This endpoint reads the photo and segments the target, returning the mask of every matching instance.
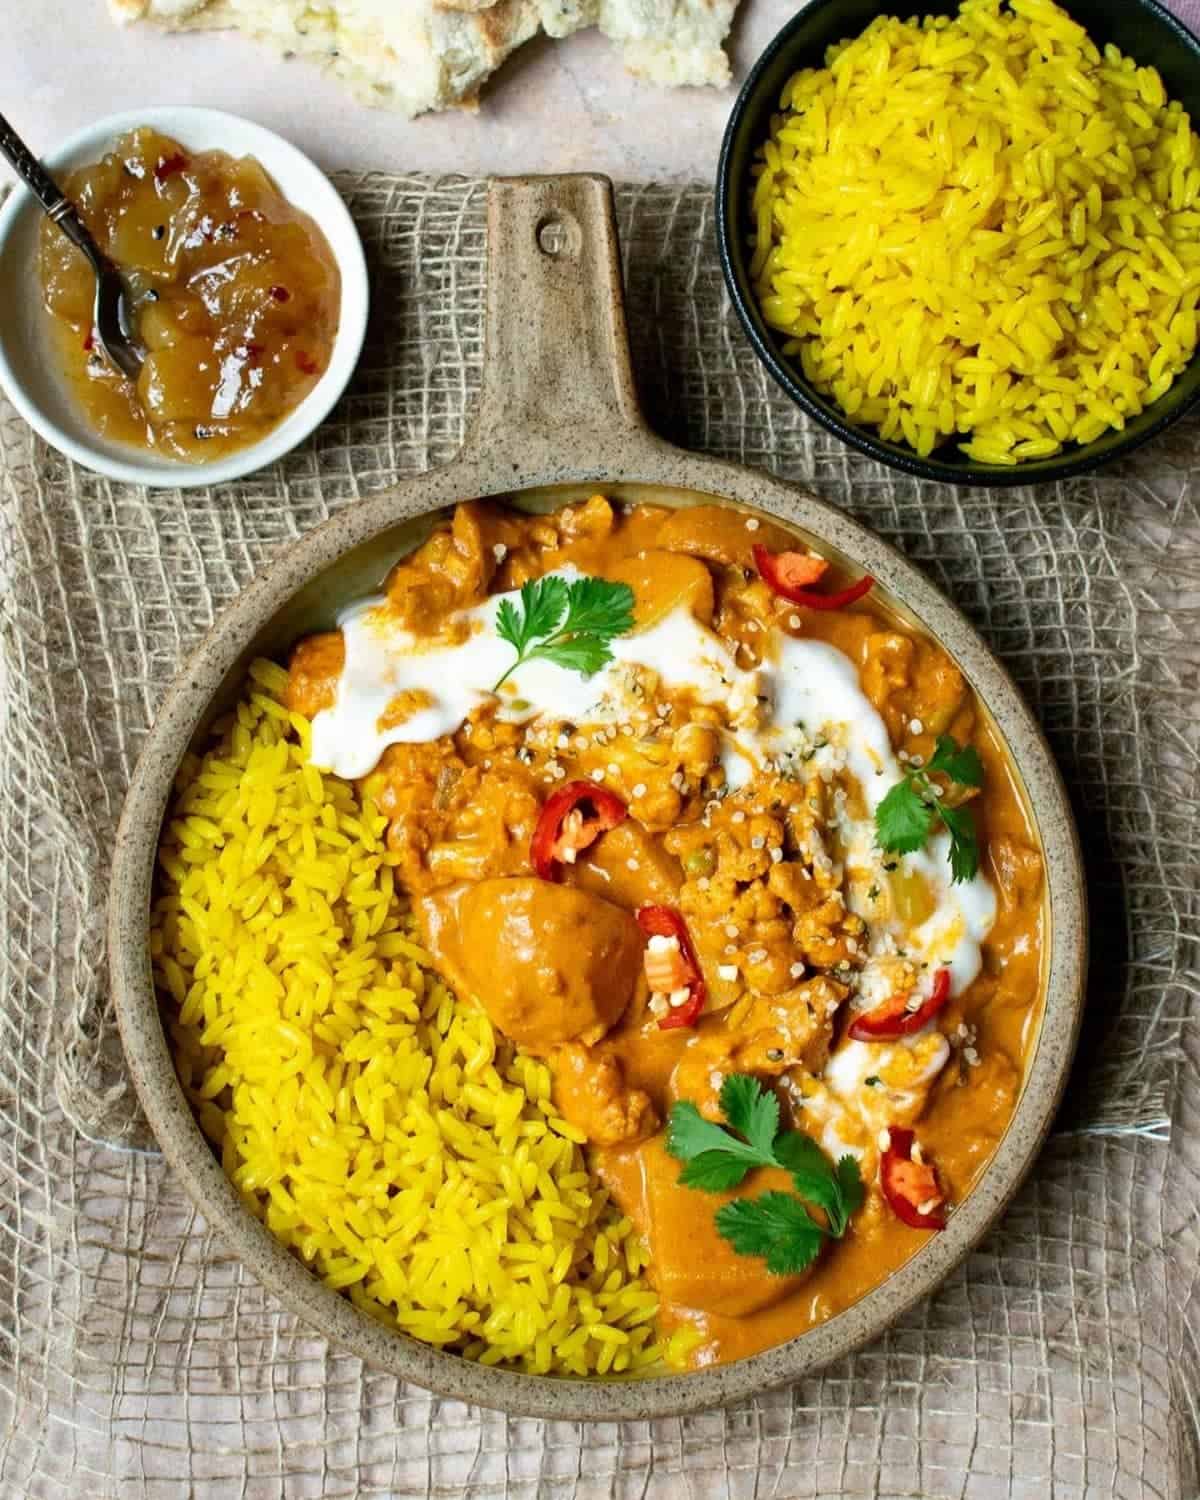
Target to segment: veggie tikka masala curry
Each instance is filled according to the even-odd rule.
[[[482,1006],[499,1032],[552,1065],[559,1111],[584,1133],[597,1173],[644,1236],[667,1330],[688,1322],[698,1331],[694,1365],[734,1360],[801,1332],[855,1302],[943,1227],[993,1152],[1013,1112],[1042,999],[1043,865],[1023,800],[1001,743],[950,656],[886,610],[865,578],[849,580],[782,526],[731,507],[622,507],[599,495],[544,516],[464,503],[389,575],[384,594],[346,611],[337,631],[301,640],[290,663],[289,706],[312,719],[312,761],[363,786],[389,821],[389,840],[428,947],[463,1004]]]

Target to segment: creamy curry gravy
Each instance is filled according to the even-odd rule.
[[[384,596],[346,611],[340,630],[301,641],[290,665],[290,705],[313,719],[313,761],[365,783],[391,822],[389,837],[433,954],[465,1004],[481,1003],[501,1032],[552,1061],[560,1110],[585,1133],[597,1171],[647,1238],[665,1328],[693,1324],[695,1366],[739,1358],[801,1332],[851,1304],[905,1261],[929,1236],[895,1217],[877,1187],[881,1129],[911,1125],[951,1204],[962,1200],[998,1142],[1012,1114],[1040,1011],[1044,906],[1042,858],[1007,756],[956,666],[936,643],[906,627],[872,596],[839,611],[802,610],[773,595],[754,568],[753,543],[781,552],[800,545],[787,530],[733,508],[621,508],[598,496],[543,518],[470,503],[391,573]],[[688,1099],[717,1121],[720,1084],[730,1072],[750,1073],[776,1089],[787,1123],[812,1135],[830,1155],[855,1154],[869,1193],[848,1230],[803,1277],[771,1277],[761,1259],[737,1255],[714,1230],[714,1209],[729,1197],[681,1187],[661,1129],[674,1100]],[[518,668],[497,695],[488,691],[515,658],[495,629],[498,597],[552,571],[626,581],[635,593],[635,631],[613,642],[614,661],[590,679],[543,661]],[[929,757],[940,733],[977,747],[986,775],[973,806],[983,854],[975,881],[951,884],[943,834],[913,856],[884,855],[874,844],[873,809],[913,757]],[[697,1025],[662,1029],[669,1001],[649,990],[643,966],[647,943],[632,914],[649,902],[682,912],[708,986],[707,1010]],[[549,881],[535,878],[529,849],[542,807],[556,788],[581,779],[617,794],[630,814]],[[895,991],[927,992],[938,969],[950,971],[950,1003],[918,1034],[882,1044],[848,1039],[847,1023]],[[759,1170],[736,1193],[789,1184]]]
[[[132,293],[136,330],[147,356],[136,386],[119,373],[102,353],[93,329],[94,276],[82,255],[49,220],[40,227],[39,272],[61,368],[94,429],[104,437],[183,459],[206,461],[259,441],[308,395],[328,366],[340,316],[340,273],[326,238],[310,218],[287,201],[256,160],[213,151],[195,153],[145,127],[123,136],[101,161],[67,174],[62,185],[100,246],[120,268]]]

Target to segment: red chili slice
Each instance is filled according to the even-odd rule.
[[[882,1192],[891,1209],[904,1224],[917,1229],[940,1230],[946,1226],[946,1202],[933,1165],[923,1160],[914,1160],[912,1155],[915,1142],[913,1130],[892,1126],[888,1132],[888,1146],[882,1153],[879,1172]]]
[[[296,351],[295,361],[297,366],[302,373],[309,374],[317,373],[319,366],[317,360],[305,350]]]
[[[754,560],[760,575],[774,593],[792,603],[817,610],[837,610],[863,597],[873,587],[875,579],[866,574],[854,584],[840,591],[823,593],[805,585],[818,580],[828,568],[828,564],[798,552],[772,553],[760,543],[753,547]],[[819,571],[812,573],[812,568],[819,566]]]
[[[753,547],[755,562],[760,574],[774,591],[790,597],[790,591],[807,588],[820,581],[829,568],[828,561],[797,551],[773,553],[759,543]]]
[[[637,911],[636,918],[641,929],[648,937],[657,936],[672,937],[677,940],[687,973],[688,998],[682,1005],[672,1008],[668,1014],[660,1020],[660,1029],[665,1030],[695,1026],[704,1010],[707,998],[707,990],[685,921],[680,913],[672,907],[646,904]]]
[[[183,153],[176,153],[168,157],[160,159],[154,170],[155,181],[161,182],[176,174],[185,170],[189,164],[188,158]]]
[[[914,1009],[909,1008],[910,995],[904,994],[893,995],[869,1011],[856,1017],[848,1029],[848,1036],[859,1041],[890,1042],[920,1031],[943,1007],[949,998],[951,975],[948,969],[943,968],[935,972],[931,994]]]
[[[532,837],[530,853],[535,874],[541,879],[555,881],[562,879],[562,863],[575,863],[577,855],[593,844],[600,835],[624,821],[627,815],[627,806],[615,793],[590,781],[573,781],[566,784],[552,794],[543,807]]]

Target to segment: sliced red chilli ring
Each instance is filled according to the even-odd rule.
[[[919,1032],[944,1006],[949,999],[951,977],[949,969],[942,968],[935,973],[930,995],[913,1007],[911,995],[901,993],[893,995],[869,1011],[857,1016],[848,1027],[849,1038],[866,1042],[890,1042]]]
[[[637,911],[637,923],[649,939],[659,938],[675,940],[675,947],[669,955],[656,953],[648,946],[645,962],[648,981],[653,991],[656,987],[656,973],[660,965],[665,976],[669,965],[670,973],[661,982],[673,988],[660,991],[673,997],[686,989],[686,997],[674,1004],[660,1021],[660,1029],[667,1030],[695,1026],[702,1014],[707,1000],[707,991],[700,966],[684,918],[675,908],[657,905],[645,905]]]
[[[798,551],[770,552],[764,545],[756,544],[753,548],[755,564],[760,574],[774,592],[785,597],[791,597],[792,591],[809,588],[821,580],[830,567],[826,560]]]
[[[753,547],[754,560],[760,575],[775,595],[803,607],[827,611],[840,609],[862,598],[873,587],[875,579],[866,574],[854,584],[840,591],[821,592],[808,585],[823,577],[828,568],[828,563],[799,552],[773,553],[759,543]]]
[[[572,781],[561,787],[548,798],[542,809],[531,840],[530,855],[535,874],[543,880],[557,881],[562,878],[563,864],[571,864],[605,832],[619,825],[627,816],[627,805],[613,792],[590,781]]]
[[[887,1143],[881,1154],[879,1176],[882,1193],[893,1213],[907,1226],[918,1229],[941,1230],[946,1226],[946,1200],[933,1165],[923,1159],[912,1130],[893,1126],[886,1131]]]

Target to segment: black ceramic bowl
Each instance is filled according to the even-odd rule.
[[[781,354],[782,338],[767,326],[756,304],[749,275],[751,166],[757,149],[766,138],[785,83],[798,69],[823,65],[826,47],[859,34],[880,14],[912,14],[910,0],[813,0],[777,34],[757,63],[739,94],[724,136],[718,169],[716,217],[720,257],[730,296],[754,348],[773,377],[801,407],[849,445],[897,469],[923,478],[961,484],[1011,485],[1050,481],[1084,472],[1132,451],[1178,420],[1200,397],[1200,353],[1163,397],[1126,426],[1085,445],[1073,444],[1055,456],[1010,467],[984,464],[967,459],[953,439],[924,459],[905,444],[882,440],[873,428],[851,426],[835,403],[818,393],[803,375],[798,362]],[[1192,116],[1194,129],[1200,121],[1200,42],[1156,0],[1057,0],[1100,46],[1111,42],[1141,65],[1152,65],[1161,73],[1169,97],[1179,100]],[[956,14],[958,0],[921,0],[920,14]]]

